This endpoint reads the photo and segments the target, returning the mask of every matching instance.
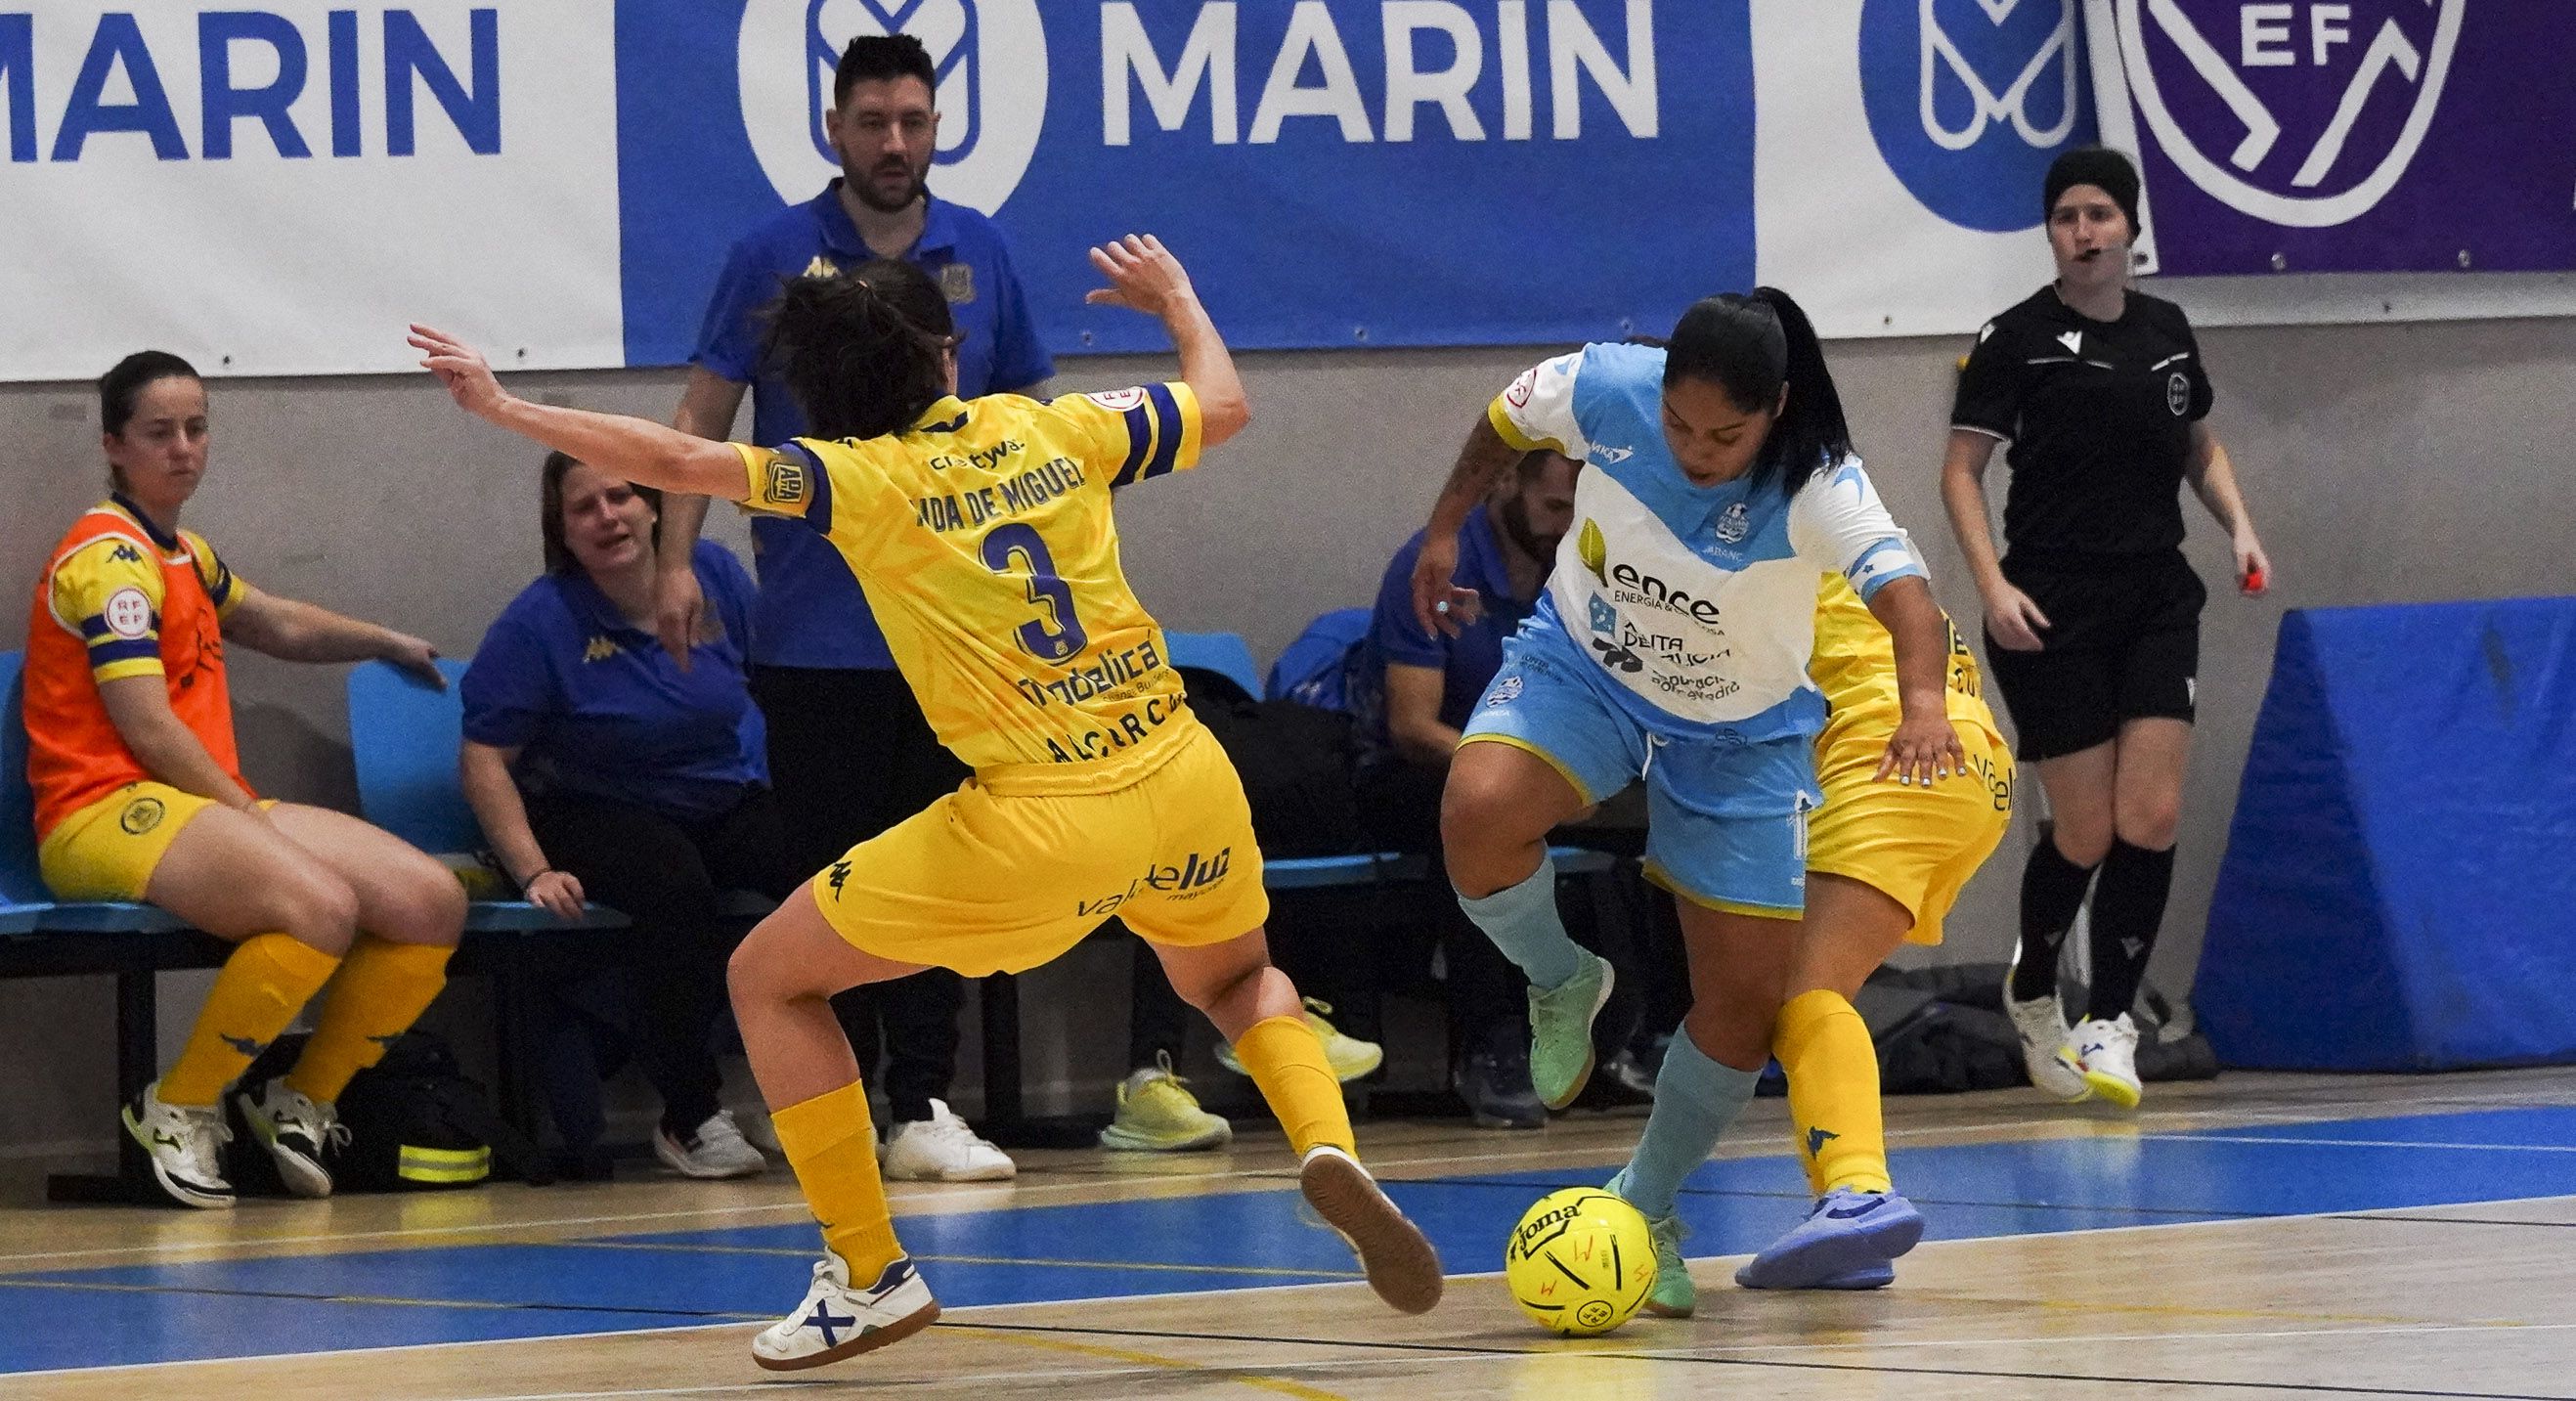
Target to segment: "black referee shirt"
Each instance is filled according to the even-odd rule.
[[[2167,301],[2130,290],[2122,317],[2109,324],[2086,318],[2065,305],[2053,287],[2045,287],[1984,326],[1959,382],[1952,424],[2007,440],[2011,477],[2003,520],[2008,551],[2042,555],[2137,555],[2177,549],[2185,537],[2179,490],[2191,452],[2191,425],[2207,415],[2214,396],[2183,310]]]

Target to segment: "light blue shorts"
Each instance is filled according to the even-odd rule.
[[[1647,875],[1672,893],[1703,906],[1732,912],[1795,918],[1804,911],[1807,812],[1820,804],[1810,735],[1751,742],[1723,729],[1690,736],[1652,730],[1607,691],[1607,679],[1553,625],[1532,621],[1507,641],[1504,661],[1463,730],[1467,742],[1502,742],[1532,753],[1558,771],[1587,803],[1603,802],[1642,777],[1648,788]]]

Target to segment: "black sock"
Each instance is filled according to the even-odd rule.
[[[2031,852],[2024,871],[2021,895],[2021,943],[2010,995],[2020,1002],[2051,997],[2057,989],[2058,950],[2084,901],[2094,868],[2077,866],[2058,849],[2052,837],[2044,837]]]
[[[2099,888],[2094,899],[2090,932],[2093,977],[2087,1016],[2108,1021],[2130,1011],[2135,1001],[2161,925],[2170,890],[2175,858],[2172,848],[2154,852],[2116,839],[2102,866]]]

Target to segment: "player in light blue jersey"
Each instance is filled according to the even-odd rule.
[[[1684,313],[1667,347],[1598,343],[1531,369],[1499,396],[1473,431],[1433,515],[1413,587],[1423,624],[1451,630],[1475,597],[1453,586],[1457,527],[1497,473],[1530,448],[1547,447],[1580,461],[1575,516],[1544,594],[1466,728],[1444,795],[1443,837],[1450,877],[1468,914],[1530,978],[1533,1088],[1554,1109],[1576,1097],[1592,1070],[1591,1022],[1610,993],[1611,967],[1571,942],[1558,914],[1546,833],[1641,778],[1649,788],[1648,875],[1678,896],[1694,1001],[1658,1075],[1656,1106],[1630,1164],[1611,1185],[1654,1223],[1665,1313],[1689,1309],[1673,1196],[1752,1094],[1801,943],[1808,811],[1820,802],[1812,749],[1827,707],[1808,674],[1821,576],[1840,572],[1893,638],[1903,710],[1878,774],[1906,784],[1964,780],[1964,753],[1943,696],[1951,632],[1917,557],[1852,454],[1844,414],[1811,324],[1790,297],[1771,289],[1706,298]],[[1887,1195],[1846,1229],[1869,1268],[1825,1283],[1870,1288],[1922,1229],[1903,1199]]]

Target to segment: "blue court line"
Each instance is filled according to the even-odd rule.
[[[814,1228],[800,1224],[619,1236],[591,1242],[458,1246],[70,1270],[0,1277],[0,1372],[375,1346],[610,1332],[782,1314],[801,1294]],[[1971,1239],[2162,1223],[2321,1214],[2553,1196],[2576,1192],[2576,1168],[2563,1155],[2514,1150],[2576,1143],[2576,1108],[2534,1108],[2155,1134],[2126,1133],[1898,1150],[1891,1166],[1925,1210],[1931,1239]],[[1284,1190],[908,1217],[897,1223],[908,1248],[933,1259],[923,1267],[949,1308],[1182,1292],[1347,1278],[1352,1263],[1335,1238],[1298,1223],[1295,1194]],[[1554,1187],[1604,1181],[1616,1164],[1566,1172],[1490,1174],[1388,1184],[1457,1273],[1498,1269],[1504,1237],[1530,1199]],[[1804,1215],[1804,1182],[1784,1157],[1710,1161],[1689,1178],[1680,1205],[1693,1257],[1757,1250]]]

